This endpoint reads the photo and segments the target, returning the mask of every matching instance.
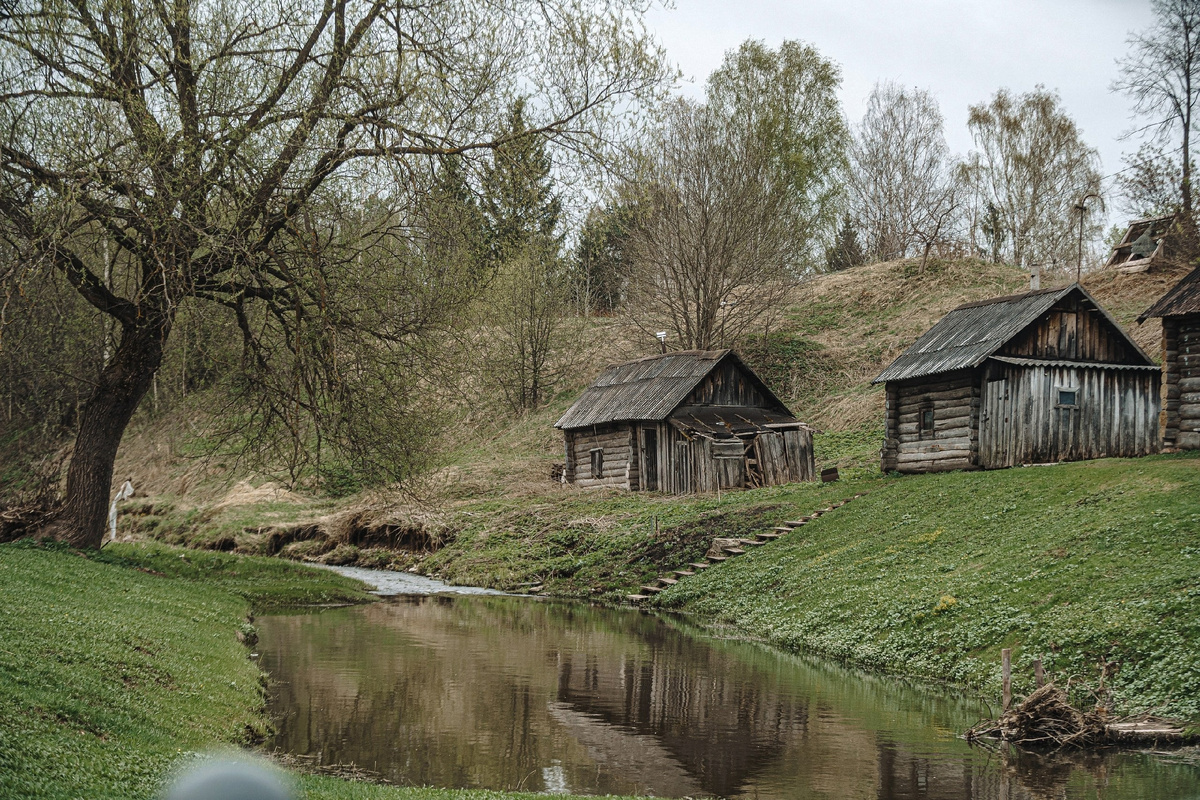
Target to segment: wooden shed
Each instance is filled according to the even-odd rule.
[[[564,432],[566,455],[564,481],[583,487],[607,486],[682,494],[773,485],[815,479],[811,429],[799,421],[750,368],[732,350],[672,352],[608,367],[555,424]]]
[[[1121,241],[1114,246],[1105,267],[1125,273],[1145,272],[1157,263],[1176,254],[1173,244],[1173,235],[1175,227],[1175,215],[1132,220]]]
[[[886,432],[881,461],[883,471],[924,472],[1009,466],[1117,456],[1140,456],[1158,451],[1159,369],[1087,291],[1076,284],[1063,288],[1042,290],[963,305],[948,313],[873,381],[886,384]]]
[[[1161,318],[1163,335],[1162,393],[1162,447],[1167,450],[1200,449],[1200,267],[1185,277],[1139,317],[1139,323],[1149,318]]]

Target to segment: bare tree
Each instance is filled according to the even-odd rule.
[[[1192,166],[1190,155],[1190,140],[1197,103],[1200,99],[1200,5],[1193,0],[1150,0],[1157,22],[1150,28],[1129,38],[1132,52],[1121,60],[1121,78],[1114,82],[1113,88],[1133,98],[1138,127],[1134,132],[1151,131],[1160,142],[1178,134],[1180,143],[1178,204],[1188,225],[1194,229]]]
[[[943,118],[936,101],[928,91],[905,88],[889,82],[874,86],[863,120],[855,130],[850,150],[850,205],[865,236],[867,255],[874,260],[889,260],[910,255],[917,247],[927,259],[929,250],[950,231],[957,206],[956,169],[950,157],[943,130]]]
[[[749,132],[734,130],[708,108],[681,102],[670,110],[667,123],[647,149],[644,196],[638,221],[630,234],[628,252],[634,270],[630,282],[631,305],[641,326],[648,331],[662,324],[673,330],[680,347],[702,349],[726,345],[756,325],[766,324],[780,306],[795,277],[788,267],[797,247],[790,195],[781,182],[771,147]]]
[[[43,531],[78,545],[97,546],[101,540],[115,454],[129,420],[155,379],[181,303],[206,302],[234,317],[244,338],[248,374],[284,367],[272,385],[290,399],[271,412],[315,420],[316,430],[339,438],[367,425],[355,410],[396,394],[382,380],[346,381],[372,362],[368,341],[403,354],[406,343],[446,311],[424,291],[411,301],[403,292],[438,285],[392,267],[414,263],[402,241],[405,193],[434,157],[487,150],[500,143],[508,97],[532,96],[527,135],[548,135],[564,145],[597,154],[614,128],[609,110],[654,91],[668,74],[660,52],[637,23],[641,2],[570,0],[433,0],[415,5],[371,0],[300,0],[290,3],[167,0],[159,3],[66,1],[58,4],[7,6],[0,36],[0,222],[26,271],[57,270],[83,299],[119,326],[119,345],[102,367],[80,415],[64,502]],[[353,207],[372,194],[389,209],[372,217],[384,227],[346,240]],[[105,282],[95,268],[102,241],[112,248],[114,280]]]
[[[1012,263],[1025,268],[1034,263],[1074,263],[1079,220],[1075,206],[1086,193],[1100,191],[1099,157],[1095,150],[1084,143],[1077,125],[1062,108],[1058,95],[1039,86],[1035,91],[1016,97],[1002,88],[989,104],[970,106],[968,124],[977,150],[972,152],[964,170],[981,209],[990,206],[995,209],[992,242],[1005,244]],[[1086,236],[1090,242],[1102,227],[1096,222],[1087,225]]]

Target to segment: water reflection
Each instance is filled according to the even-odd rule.
[[[971,748],[954,736],[985,712],[970,700],[770,652],[756,646],[709,638],[681,623],[634,612],[497,597],[423,597],[313,613],[266,617],[261,620],[263,663],[276,682],[271,703],[280,720],[275,746],[329,764],[355,764],[397,783],[557,792],[779,798],[952,799],[1195,797],[1200,783],[1196,768],[1133,755],[1039,762]]]

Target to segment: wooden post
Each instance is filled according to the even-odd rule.
[[[657,515],[653,515],[654,539],[657,540],[659,536],[659,523]]]
[[[1034,660],[1035,684],[1036,688],[1040,688],[1044,685],[1045,681],[1043,665],[1040,658]]]
[[[1004,648],[1002,651],[1002,711],[1006,712],[1010,709],[1011,701],[1011,648]]]

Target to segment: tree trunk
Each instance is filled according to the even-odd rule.
[[[66,494],[63,504],[48,520],[40,533],[78,547],[99,548],[104,535],[116,455],[126,427],[140,402],[147,392],[160,365],[171,319],[163,313],[158,324],[145,321],[135,327],[124,329],[119,347],[101,374],[79,417],[79,427],[67,475]]]

